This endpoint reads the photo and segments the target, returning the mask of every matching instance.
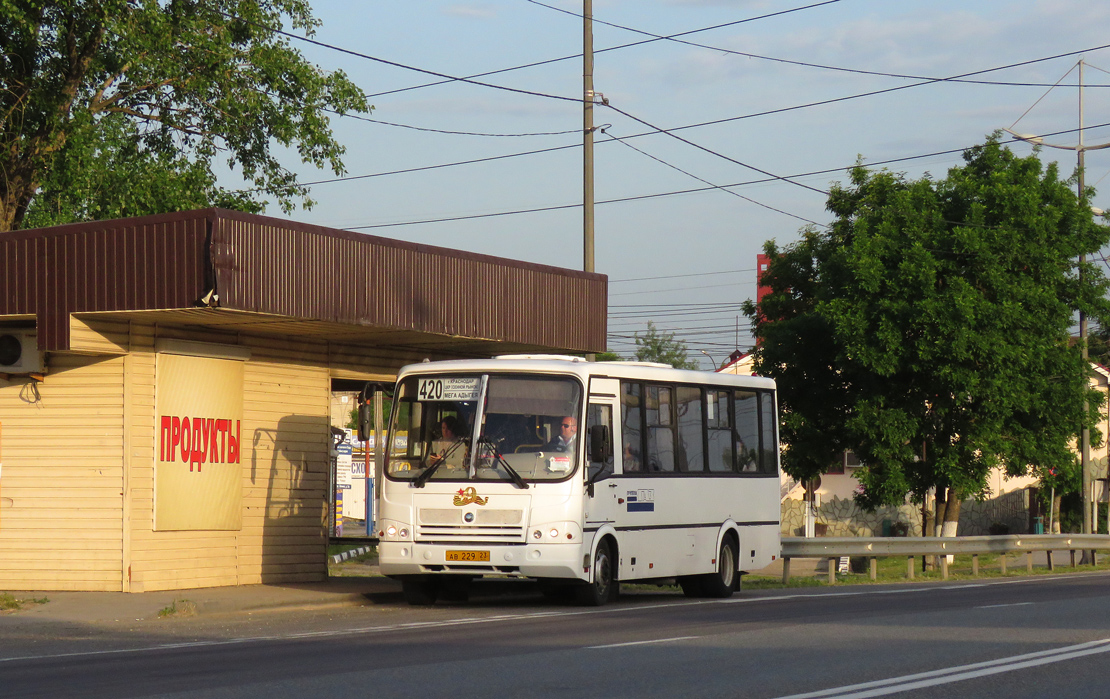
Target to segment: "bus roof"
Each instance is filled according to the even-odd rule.
[[[633,361],[589,362],[583,358],[563,355],[503,355],[489,359],[446,360],[408,365],[402,368],[398,376],[399,380],[410,374],[512,372],[575,374],[584,380],[592,377],[703,384],[771,389],[775,389],[775,382],[770,378],[693,370],[675,369],[665,364]]]

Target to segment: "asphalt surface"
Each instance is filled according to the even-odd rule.
[[[1096,699],[1107,696],[1101,679],[1110,650],[1108,573],[1104,572],[1006,578],[972,582],[851,586],[741,592],[728,600],[691,600],[674,591],[633,590],[618,603],[590,609],[546,599],[520,583],[498,594],[485,589],[466,603],[449,602],[432,608],[407,608],[396,591],[369,592],[368,606],[303,613],[223,615],[216,610],[169,623],[136,623],[133,636],[113,632],[88,643],[19,643],[10,631],[16,618],[0,619],[0,697],[76,696],[110,699],[130,697],[219,698],[371,695],[381,697],[591,696],[650,698],[701,697],[783,699],[900,696],[929,699],[963,696],[1033,699],[1056,696]],[[255,627],[215,620],[253,617]]]

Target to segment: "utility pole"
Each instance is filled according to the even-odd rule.
[[[1041,137],[1033,135],[1016,133],[1010,129],[1004,129],[1020,140],[1053,148],[1076,151],[1078,168],[1077,193],[1080,200],[1084,197],[1085,152],[1089,150],[1098,150],[1110,147],[1110,143],[1088,146],[1084,144],[1084,83],[1083,76],[1084,60],[1079,60],[1078,65],[1078,92],[1079,114],[1078,146],[1067,146],[1045,143]],[[1083,511],[1083,533],[1088,534],[1093,532],[1092,523],[1098,520],[1092,518],[1092,511],[1098,506],[1094,499],[1094,492],[1090,459],[1090,432],[1088,427],[1083,425],[1080,437],[1080,452],[1082,476],[1081,495]],[[1089,371],[1088,336],[1088,325],[1086,313],[1080,308],[1079,315],[1079,335],[1082,357],[1085,371]],[[1084,277],[1083,269],[1086,263],[1086,254],[1082,252],[1079,256],[1079,279],[1081,287]],[[1083,551],[1084,562],[1094,562],[1094,552]],[[1084,397],[1083,405],[1085,414],[1090,404]]]
[[[1092,522],[1091,512],[1093,503],[1093,488],[1090,458],[1090,429],[1084,424],[1081,434],[1081,456],[1083,519],[1083,533],[1088,534],[1093,533]],[[1083,69],[1084,63],[1081,59],[1078,63],[1079,73],[1079,123],[1077,153],[1078,173],[1077,186],[1078,196],[1081,202],[1084,194],[1084,168],[1085,164],[1084,153]],[[1081,350],[1084,370],[1089,371],[1089,357],[1087,341],[1088,335],[1088,327],[1086,313],[1080,308],[1079,315],[1079,326]],[[1079,257],[1079,283],[1082,288],[1084,274],[1083,269],[1086,262],[1086,253],[1081,253]],[[1085,396],[1083,403],[1084,413],[1087,413],[1089,406]]]
[[[593,107],[594,103],[592,9],[592,0],[583,0],[583,129],[584,133],[583,166],[583,231],[584,253],[584,272],[594,272],[594,129]]]

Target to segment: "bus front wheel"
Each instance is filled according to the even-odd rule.
[[[403,595],[407,603],[414,606],[429,606],[434,604],[439,596],[440,586],[437,581],[426,579],[402,580],[402,589]]]
[[[722,542],[717,561],[717,572],[708,574],[701,578],[701,592],[705,597],[716,598],[730,598],[734,590],[737,576],[738,560],[737,545],[731,537],[726,537]]]
[[[602,541],[598,546],[595,554],[593,568],[593,582],[577,587],[577,596],[579,603],[585,606],[602,606],[615,595],[614,591],[616,587],[615,572],[609,541]]]

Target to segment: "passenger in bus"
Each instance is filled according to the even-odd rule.
[[[737,436],[736,443],[736,452],[741,472],[754,472],[758,470],[757,457],[757,452],[753,449],[748,449],[741,438]]]
[[[566,416],[561,419],[558,427],[559,433],[556,438],[544,446],[544,451],[572,452],[576,448],[577,428],[578,424],[576,418],[572,416]]]
[[[452,469],[463,469],[466,462],[466,455],[467,451],[459,421],[456,416],[450,415],[443,418],[440,424],[440,439],[433,442],[433,452],[430,457],[432,464],[443,462],[443,466]]]
[[[622,466],[625,473],[641,471],[641,463],[637,453],[635,453],[630,443],[626,441],[623,447],[623,451]]]

